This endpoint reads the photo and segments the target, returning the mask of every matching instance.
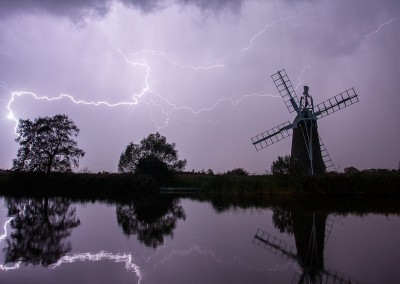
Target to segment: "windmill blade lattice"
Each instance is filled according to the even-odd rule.
[[[253,144],[257,150],[258,151],[267,147],[271,145],[292,135],[291,126],[292,128],[291,122],[287,121],[264,132],[251,138],[253,143]]]
[[[359,101],[358,96],[355,92],[353,87],[315,106],[315,115],[317,118],[321,118],[337,111],[355,103]]]
[[[299,104],[299,100],[292,85],[286,72],[284,68],[283,70],[279,71],[271,76],[271,77],[279,92],[284,101],[284,102],[290,113],[297,111],[296,108],[298,109]],[[295,105],[294,107],[293,102],[294,100]]]
[[[297,260],[297,252],[295,248],[291,245],[289,245],[284,241],[278,238],[259,228],[258,228],[253,240],[253,244],[264,248],[272,252],[273,253],[292,260]]]
[[[321,152],[322,158],[325,165],[326,170],[331,169],[334,167],[334,164],[323,142],[320,136],[319,137],[319,141]]]

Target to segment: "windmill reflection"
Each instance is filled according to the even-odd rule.
[[[133,200],[128,204],[117,205],[116,210],[118,224],[122,227],[124,234],[128,235],[137,235],[137,239],[147,246],[155,248],[164,243],[164,238],[167,236],[173,236],[173,231],[176,227],[176,224],[179,219],[185,220],[186,216],[183,208],[180,203],[179,199],[172,196],[159,194],[149,197],[142,197]]]
[[[296,261],[302,269],[302,273],[297,283],[356,283],[355,281],[327,270],[324,266],[324,247],[328,238],[333,225],[332,221],[327,223],[328,214],[320,212],[293,210],[287,210],[279,208],[274,210],[273,215],[273,220],[274,226],[281,231],[295,236],[295,247],[289,245],[284,241],[258,228],[252,243],[266,248],[273,252],[278,254],[288,259]]]
[[[80,225],[80,221],[76,216],[76,208],[70,206],[70,202],[63,198],[58,198],[30,199],[26,198],[20,199],[11,199],[6,199],[6,204],[9,216],[13,216],[10,225],[13,230],[9,237],[6,238],[7,246],[4,250],[5,254],[5,263],[17,263],[30,264],[48,266],[57,262],[60,258],[71,250],[71,245],[66,239],[71,233],[72,229]]]

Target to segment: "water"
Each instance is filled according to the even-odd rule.
[[[66,199],[0,199],[0,283],[255,283],[342,283],[400,283],[400,267],[398,263],[400,256],[400,209],[385,210],[364,206],[358,210],[343,209],[333,210],[335,205],[310,208],[306,206],[285,206],[286,203],[271,203],[234,207],[227,203],[203,201],[189,198],[178,198],[171,196],[159,196],[154,198],[128,201],[123,203],[87,202],[73,202]]]

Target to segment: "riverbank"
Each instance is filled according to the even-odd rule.
[[[168,188],[170,193],[175,188],[196,189],[196,192],[212,196],[250,196],[273,195],[400,195],[400,171],[378,170],[371,170],[354,173],[329,173],[324,175],[311,177],[298,177],[263,175],[246,176],[228,175],[215,175],[184,173],[177,174],[174,179],[167,184],[159,184],[150,176],[127,174],[101,173],[96,174],[80,173],[54,173],[50,174],[34,173],[21,173],[6,172],[0,173],[0,194],[16,196],[36,195],[63,196],[96,198],[105,197],[118,197],[122,198],[152,192],[156,192],[163,188]]]
[[[98,173],[99,174],[76,173],[53,173],[49,174],[39,173],[28,173],[20,172],[18,173],[9,172],[0,174],[0,195],[17,197],[21,196],[40,196],[38,197],[46,196],[51,197],[60,196],[72,198],[80,198],[97,200],[98,199],[112,199],[119,200],[144,194],[158,192],[159,187],[155,180],[148,176],[128,174]]]
[[[328,173],[324,175],[316,176],[300,176],[296,177],[284,176],[262,175],[245,176],[231,175],[220,175],[182,174],[178,176],[177,181],[178,186],[191,186],[200,188],[205,192],[209,194],[230,195],[330,195],[400,195],[400,171],[391,170],[371,170],[353,173]]]

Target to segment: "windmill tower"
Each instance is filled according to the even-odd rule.
[[[293,135],[292,141],[291,156],[301,168],[303,173],[311,175],[324,173],[329,168],[333,167],[333,163],[317,131],[317,120],[330,114],[346,107],[359,101],[358,97],[353,88],[347,90],[315,106],[312,96],[309,93],[309,86],[304,86],[303,94],[299,100],[285,70],[281,70],[271,76],[284,102],[290,113],[296,112],[297,115],[292,123],[288,121],[270,129],[256,136],[252,137],[252,142],[257,151],[265,148],[283,139]]]

